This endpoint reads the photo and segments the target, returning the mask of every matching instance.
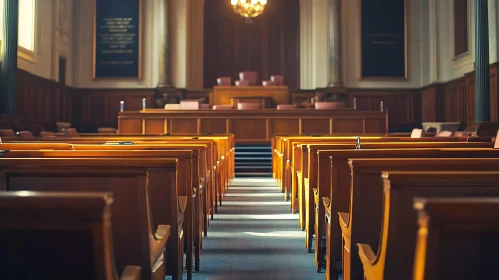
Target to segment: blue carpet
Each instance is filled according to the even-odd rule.
[[[277,187],[272,178],[235,178],[214,220],[210,221],[208,236],[205,238],[201,257],[201,270],[194,273],[193,280],[244,280],[248,279],[267,280],[288,280],[292,279],[301,280],[315,280],[324,279],[325,273],[316,273],[313,253],[309,254],[305,248],[305,236],[298,226],[298,215],[290,213],[290,203],[284,201],[283,195]]]

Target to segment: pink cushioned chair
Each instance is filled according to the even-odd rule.
[[[78,137],[78,133],[76,129],[74,128],[67,128],[66,130],[65,128],[65,132],[64,130],[66,136],[69,137]]]
[[[262,80],[262,85],[265,86],[270,86],[275,84],[271,81],[269,80],[264,80],[263,82]]]
[[[242,71],[244,72],[240,72],[239,75],[240,80],[249,81],[249,85],[257,85],[258,77],[258,73],[255,71]]]
[[[457,131],[454,133],[454,137],[468,137],[472,135],[471,132],[463,131]]]
[[[29,131],[19,131],[18,133],[17,131],[17,135],[18,137],[27,138],[32,138],[33,136],[33,134]]]
[[[292,110],[297,108],[296,104],[278,104],[277,106],[277,110]]]
[[[315,102],[315,109],[318,110],[334,110],[338,108],[339,104],[339,102]]]
[[[223,105],[213,105],[213,110],[232,110],[234,109],[232,105],[227,105],[221,104]]]
[[[0,129],[0,137],[15,137],[15,134],[13,130],[11,129]]]
[[[42,131],[40,134],[41,137],[56,137],[56,133],[54,132],[46,131]]]
[[[235,85],[238,86],[249,86],[250,84],[251,83],[247,80],[237,80],[236,82],[235,80]]]
[[[258,103],[240,102],[242,103],[238,103],[238,107],[237,105],[238,110],[258,110],[262,108],[262,104]]]
[[[436,133],[435,137],[451,137],[453,136],[453,132],[451,131],[441,131],[437,133]]]
[[[217,79],[217,84],[223,86],[230,86],[231,84],[231,78],[229,77],[221,77]]]
[[[272,81],[274,85],[284,85],[284,76],[282,75],[272,75],[271,77],[271,81]]]

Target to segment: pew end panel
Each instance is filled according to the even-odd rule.
[[[4,180],[3,184],[8,191],[39,191],[43,192],[52,191],[82,193],[80,192],[98,191],[113,192],[115,203],[112,210],[113,221],[112,228],[115,246],[114,251],[118,270],[122,271],[127,265],[139,265],[142,269],[141,279],[157,279],[165,276],[164,259],[165,245],[170,233],[170,226],[160,225],[154,228],[151,220],[150,203],[150,187],[147,174],[149,168],[162,168],[165,173],[172,172],[174,177],[176,170],[176,161],[161,159],[140,159],[122,158],[117,165],[117,160],[101,158],[48,158],[16,159],[0,158],[0,171]],[[166,191],[176,187],[164,184]],[[172,211],[165,207],[164,211]]]
[[[418,228],[413,277],[414,280],[459,279],[486,279],[496,274],[497,268],[496,258],[499,248],[499,197],[465,198],[445,197],[447,198],[414,198],[414,208],[417,212],[419,229]]]
[[[126,266],[121,276],[118,277],[115,262],[111,226],[111,209],[113,202],[113,195],[109,193],[89,193],[42,192],[18,191],[20,192],[0,192],[0,241],[1,245],[0,258],[2,265],[2,275],[10,279],[33,279],[37,278],[52,279],[103,279],[107,280],[126,279],[140,279],[141,268],[136,266]]]
[[[416,213],[413,209],[413,201],[415,197],[480,197],[499,196],[499,172],[491,171],[478,171],[474,172],[466,171],[384,171],[382,175],[384,182],[384,195],[383,224],[379,248],[374,249],[368,244],[359,241],[359,256],[364,268],[364,276],[366,280],[379,279],[410,279],[413,275],[414,256],[416,248],[417,220]]]

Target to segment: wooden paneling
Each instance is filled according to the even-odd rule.
[[[445,84],[444,89],[444,100],[445,116],[444,121],[457,121],[466,122],[468,117],[469,111],[473,108],[467,108],[467,94],[468,90],[467,88],[465,79],[458,79]],[[473,101],[472,106],[476,103]],[[471,106],[471,104],[468,105]]]
[[[422,103],[423,105],[422,109],[423,121],[459,121],[464,123],[475,122],[476,116],[475,72],[467,74],[460,78],[448,82],[444,84],[434,84],[426,87],[421,90]],[[499,104],[498,95],[498,86],[497,64],[495,63],[490,66],[490,122],[496,122],[499,120],[498,113]]]
[[[380,104],[382,100],[384,109],[388,110],[389,120],[390,125],[398,125],[416,123],[420,122],[421,118],[421,100],[418,89],[410,90],[412,89],[349,89],[349,105],[353,104],[353,98],[356,98],[357,106],[357,110],[380,110]]]
[[[300,120],[294,119],[272,119],[271,122],[271,130],[272,130],[274,134],[294,134],[292,133],[300,134]]]
[[[310,118],[308,119],[302,119],[302,123],[303,125],[302,129],[302,133],[307,134],[326,134],[330,133],[330,128],[331,124],[329,119],[316,119]]]
[[[145,124],[144,133],[149,134],[162,134],[166,133],[166,121],[163,119],[147,119]]]
[[[386,134],[386,115],[380,111],[357,111],[349,109],[329,110],[309,110],[305,109],[285,110],[268,109],[264,110],[206,110],[192,111],[150,109],[145,111],[126,111],[120,113],[119,122],[119,133],[161,133],[161,119],[170,124],[165,133],[176,134],[215,133],[234,133],[236,141],[243,143],[254,143],[269,142],[274,134],[292,133],[297,134],[366,133]],[[151,122],[151,128],[147,128]],[[141,124],[146,124],[144,128]]]
[[[254,119],[233,119],[231,128],[230,133],[235,133],[235,140],[247,140],[252,139],[265,141],[267,138],[267,119],[260,119],[256,118]]]
[[[443,121],[445,116],[444,97],[444,88],[443,84],[433,84],[425,87],[421,90],[422,116],[422,122],[437,121]]]
[[[57,121],[70,121],[71,117],[71,88],[61,85],[54,81],[42,78],[22,70],[18,69],[17,76],[17,118],[21,120],[17,125],[16,130],[30,130],[30,124],[36,123],[41,125],[48,129],[54,129],[53,124]]]
[[[198,134],[198,119],[194,118],[188,118],[184,119],[170,119],[170,134],[174,135],[175,134]]]
[[[337,118],[333,120],[333,126],[335,130],[340,132],[343,133],[361,133],[363,132],[365,127],[363,119],[345,119]]]
[[[227,123],[226,119],[202,119],[201,122],[201,133],[210,134],[225,134],[227,131]]]
[[[204,18],[204,88],[210,88],[216,84],[216,78],[224,76],[232,77],[232,82],[239,79],[238,72],[251,70],[259,72],[259,82],[270,79],[270,75],[281,74],[285,75],[285,83],[292,89],[299,88],[300,62],[299,40],[300,36],[299,0],[276,0],[268,1],[263,14],[254,19],[252,24],[247,24],[241,16],[234,13],[229,0],[206,0]]]
[[[146,98],[148,108],[153,106],[154,89],[75,89],[73,97],[74,101],[73,106],[72,122],[78,125],[95,127],[104,126],[117,126],[117,119],[120,108],[120,101],[124,101],[124,110],[142,110],[142,98]]]

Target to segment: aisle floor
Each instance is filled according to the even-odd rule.
[[[222,206],[218,208],[218,212],[210,223],[208,235],[204,240],[201,258],[201,270],[193,274],[193,280],[245,280],[249,279],[266,280],[320,280],[324,279],[324,273],[316,273],[313,253],[307,253],[304,240],[305,232],[300,230],[298,226],[298,215],[290,213],[290,202],[285,202],[282,194],[272,178],[236,178],[232,183],[224,199]]]

